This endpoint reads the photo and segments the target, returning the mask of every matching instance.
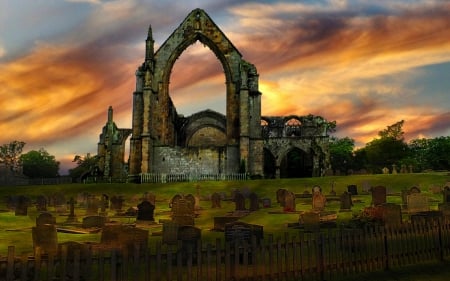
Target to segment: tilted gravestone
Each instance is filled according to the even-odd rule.
[[[211,195],[211,201],[212,205],[211,208],[221,208],[221,197],[219,193],[216,192]]]
[[[255,192],[253,192],[249,194],[249,199],[250,203],[249,210],[251,211],[255,211],[259,210],[259,199]]]
[[[154,221],[154,214],[155,206],[150,202],[145,200],[143,201],[137,205],[138,210],[137,215],[137,220],[144,221]]]
[[[35,252],[39,249],[41,253],[56,254],[58,245],[57,240],[57,232],[55,224],[45,224],[33,227],[32,228],[32,232],[33,248]]]
[[[349,192],[344,192],[340,197],[340,211],[350,211],[352,206],[353,206],[352,199],[352,194]]]
[[[375,206],[381,205],[386,203],[386,187],[384,186],[375,186],[371,188],[372,196],[372,205]]]

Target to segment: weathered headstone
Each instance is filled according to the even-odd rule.
[[[430,210],[429,201],[427,196],[421,193],[413,193],[407,196],[407,205],[408,211],[409,213],[422,212],[426,212]]]
[[[45,212],[36,217],[36,226],[47,225],[45,224],[54,225],[56,224],[56,219],[51,213]]]
[[[263,226],[236,221],[231,223],[226,224],[224,232],[226,242],[235,243],[241,243],[245,241],[247,243],[252,243],[252,237],[255,237],[257,243],[259,243],[262,238],[263,240]]]
[[[259,199],[255,192],[253,192],[249,194],[249,199],[250,203],[249,210],[251,211],[255,211],[259,210]]]
[[[225,225],[228,223],[234,222],[238,220],[241,217],[237,216],[223,216],[219,217],[214,217],[214,230],[219,231],[224,231],[225,229]]]
[[[375,206],[381,205],[386,203],[386,187],[384,186],[376,186],[372,187],[372,205]]]
[[[382,212],[382,219],[385,226],[398,226],[402,224],[402,219],[401,206],[397,204],[391,203],[386,203],[382,205],[381,204]]]
[[[177,244],[178,238],[178,230],[179,226],[177,223],[168,221],[163,223],[162,232],[162,241],[164,244],[173,245]]]
[[[35,253],[39,247],[41,253],[56,254],[57,250],[57,232],[55,224],[45,224],[33,227],[32,228],[32,232],[33,246]]]
[[[121,211],[123,207],[124,200],[123,196],[117,196],[115,195],[110,198],[110,209],[113,210],[117,211]]]
[[[446,203],[450,203],[450,188],[449,186],[445,186],[443,190],[443,202]]]
[[[262,204],[263,208],[271,208],[271,199],[269,198],[263,198],[262,200]]]
[[[221,197],[219,193],[216,192],[211,195],[211,201],[212,205],[211,208],[221,208]]]
[[[154,221],[154,211],[155,207],[151,202],[144,200],[146,201],[143,201],[139,204],[137,205],[138,211],[137,216],[137,220],[146,221]]]
[[[350,211],[352,206],[353,206],[352,199],[352,194],[349,192],[344,192],[340,197],[340,211]]]
[[[285,189],[278,189],[276,192],[277,203],[281,204],[279,205],[283,207],[285,206],[285,201],[284,203],[285,197],[285,193],[288,191]]]
[[[69,204],[69,208],[70,212],[66,221],[67,222],[76,222],[77,220],[75,213],[75,206],[76,202],[73,197],[71,197],[68,203]]]
[[[284,192],[284,194],[285,197],[283,201],[284,201],[284,206],[283,211],[286,212],[295,212],[296,210],[296,198],[294,193],[289,191]]]
[[[245,198],[243,194],[238,192],[239,193],[236,193],[234,198],[235,206],[235,210],[237,211],[241,211],[246,210],[245,203]]]
[[[15,215],[18,216],[26,216],[28,213],[29,199],[26,197],[22,195],[18,196],[15,208]]]
[[[46,212],[47,210],[47,198],[43,195],[38,195],[36,199],[36,208],[38,212]]]
[[[101,239],[100,243],[102,247],[107,248],[118,249],[122,249],[127,248],[129,252],[133,252],[136,247],[139,247],[140,251],[148,248],[148,238],[149,234],[148,230],[140,229],[136,227],[123,225],[105,225],[102,229]]]
[[[347,187],[347,191],[352,195],[354,196],[358,195],[357,186],[355,185],[348,185]]]
[[[326,205],[326,197],[320,192],[322,191],[316,191],[313,193],[312,200],[312,209],[316,211],[323,211]]]
[[[320,214],[317,212],[306,212],[302,214],[301,213],[299,220],[299,224],[303,227],[305,231],[311,232],[315,232],[319,231],[320,227]]]
[[[409,191],[410,194],[417,193],[421,193],[421,191],[419,187],[414,186],[410,188]]]
[[[195,214],[194,211],[194,207],[192,201],[183,198],[175,200],[172,204],[172,221],[176,223],[181,226],[186,225],[194,225],[194,218]]]
[[[98,199],[95,195],[90,195],[87,201],[86,216],[98,215],[99,211],[98,211],[100,203]]]
[[[107,218],[103,216],[95,215],[91,215],[93,216],[87,216],[82,219],[82,228],[102,228],[105,224],[107,220]]]

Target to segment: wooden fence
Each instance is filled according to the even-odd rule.
[[[340,280],[347,276],[396,268],[408,265],[441,261],[450,255],[450,223],[434,221],[400,225],[394,228],[388,228],[376,226],[362,229],[332,229],[313,233],[299,232],[297,236],[287,236],[275,239],[271,234],[258,242],[254,238],[249,244],[242,240],[238,243],[224,242],[219,239],[203,246],[200,240],[193,244],[182,244],[171,246],[157,244],[147,249],[139,249],[137,245],[132,249],[105,249],[95,245],[82,244],[82,248],[68,244],[62,245],[56,254],[40,253],[38,248],[33,255],[15,253],[14,246],[9,246],[7,256],[0,256],[0,280],[93,280],[97,281],[106,280],[214,280],[218,281],[239,280]]]

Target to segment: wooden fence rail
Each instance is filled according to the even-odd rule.
[[[24,253],[17,254],[13,245],[9,247],[6,256],[0,255],[0,280],[74,280],[96,281],[109,280],[185,280],[189,281],[202,280],[226,281],[231,280],[340,280],[346,276],[389,269],[434,261],[441,261],[450,255],[450,224],[446,222],[414,223],[388,228],[377,226],[367,227],[363,229],[335,229],[312,233],[300,232],[295,236],[288,235],[278,238],[268,235],[262,240],[230,242],[224,242],[218,239],[212,244],[203,245],[200,240],[193,244],[181,244],[173,246],[158,244],[148,249],[142,249],[136,244],[134,249],[106,249],[94,244],[64,244],[57,253],[41,253],[38,248],[32,255]]]

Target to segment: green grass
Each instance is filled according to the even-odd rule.
[[[15,216],[14,212],[6,211],[5,198],[9,195],[24,195],[33,198],[39,195],[48,195],[58,192],[63,192],[67,199],[78,194],[85,192],[98,195],[104,194],[115,195],[122,195],[125,199],[125,208],[136,206],[143,193],[152,191],[156,196],[155,220],[169,219],[169,210],[168,202],[177,193],[190,194],[196,194],[198,185],[200,189],[200,194],[205,200],[200,201],[201,213],[195,221],[196,226],[202,228],[202,239],[206,242],[212,242],[217,238],[223,238],[223,233],[210,231],[213,227],[213,217],[223,215],[234,210],[234,203],[229,201],[223,201],[221,209],[211,209],[211,202],[207,200],[208,196],[215,192],[225,192],[229,195],[235,189],[247,188],[254,192],[261,198],[268,197],[272,202],[272,208],[260,210],[240,219],[245,222],[263,225],[265,234],[271,233],[280,236],[286,232],[295,234],[297,230],[286,227],[288,223],[293,223],[298,221],[299,214],[268,214],[269,211],[280,211],[281,209],[276,202],[276,189],[284,188],[297,193],[302,193],[316,185],[321,186],[324,194],[328,195],[334,182],[334,191],[339,195],[346,190],[348,185],[355,183],[358,187],[358,191],[362,191],[362,183],[367,182],[372,186],[383,185],[393,192],[399,192],[403,189],[417,186],[432,199],[431,209],[437,209],[438,202],[442,202],[442,195],[429,193],[429,188],[433,186],[442,186],[450,180],[448,173],[433,173],[384,175],[363,175],[332,177],[292,179],[215,182],[199,182],[152,184],[79,184],[40,186],[26,186],[0,187],[0,208],[5,211],[0,213],[0,255],[5,254],[9,245],[15,245],[17,252],[32,250],[31,227],[35,225],[35,219],[38,214],[34,207],[29,208],[28,216]],[[370,195],[359,195],[352,198],[359,201],[353,205],[351,213],[338,213],[338,222],[348,221],[353,215],[357,215],[362,208],[369,206],[370,202]],[[72,234],[58,233],[58,242],[74,241],[85,242],[98,242],[101,234]],[[296,199],[297,210],[306,211],[311,209],[311,199]],[[340,204],[335,201],[330,201],[327,205],[326,210],[339,210]],[[401,203],[401,196],[388,196],[387,201],[394,203]],[[156,233],[162,230],[162,226],[158,225],[148,229],[152,233]],[[80,221],[85,210],[76,209],[75,212]],[[161,240],[161,236],[149,236],[150,243]],[[67,218],[63,216],[56,216],[57,222],[61,224]],[[125,222],[129,220],[113,218]]]

